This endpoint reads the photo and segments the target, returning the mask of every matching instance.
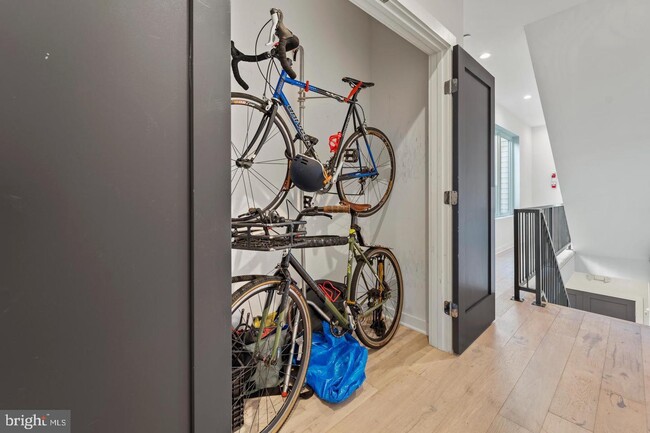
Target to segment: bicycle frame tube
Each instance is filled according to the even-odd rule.
[[[349,106],[341,132],[341,142],[345,141],[345,134],[351,118],[353,118],[361,127],[364,139],[372,164],[372,170],[365,173],[361,171],[361,160],[359,161],[360,165],[360,171],[356,173],[351,173],[343,175],[343,179],[362,178],[375,176],[378,172],[376,164],[367,137],[366,130],[356,107],[356,95],[351,99],[326,90],[322,89],[292,78],[283,70],[282,70],[273,94],[273,98],[281,103],[295,128],[301,141],[308,145],[306,134],[298,118],[283,91],[285,83],[302,89],[306,92],[310,91],[336,100],[342,103],[348,103]],[[332,182],[335,183],[341,174],[344,161],[342,158],[339,164],[334,171]]]
[[[347,274],[347,290],[346,299],[349,304],[353,303],[350,297],[352,286],[352,280],[351,276],[352,272],[352,264],[353,258],[357,263],[360,260],[366,263],[374,276],[379,282],[383,286],[382,280],[369,261],[366,257],[364,252],[356,241],[356,230],[351,227],[349,238],[349,248]],[[364,317],[370,314],[375,310],[385,304],[385,301],[376,305],[363,313],[361,316]]]
[[[304,140],[305,133],[283,90],[285,83],[302,89],[306,92],[313,92],[335,100],[342,103],[348,103],[349,106],[341,132],[341,141],[343,141],[350,120],[354,115],[360,124],[362,124],[360,116],[356,110],[356,96],[351,99],[335,93],[314,86],[301,81],[290,78],[287,73],[283,70],[280,75],[274,93],[273,98],[279,101],[285,109],[301,139]]]
[[[288,261],[291,266],[300,276],[311,289],[323,300],[325,305],[334,315],[342,326],[349,327],[350,325],[349,321],[345,318],[331,301],[321,291],[316,283],[302,266],[295,258],[292,254],[289,254]]]

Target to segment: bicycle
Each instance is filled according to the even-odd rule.
[[[312,325],[309,308],[330,324],[330,330],[336,337],[354,331],[361,342],[371,349],[381,349],[392,339],[399,325],[403,302],[403,281],[398,261],[390,249],[379,246],[366,246],[357,223],[358,214],[368,209],[368,205],[344,203],[338,206],[313,207],[301,211],[296,220],[286,220],[276,217],[260,218],[260,221],[233,223],[233,248],[261,251],[285,250],[274,275],[242,277],[251,280],[232,295],[232,312],[233,387],[232,394],[233,432],[277,432],[285,422],[302,392],[310,357]],[[310,248],[348,244],[348,263],[344,284],[328,285],[313,279],[291,252],[292,248]],[[304,216],[328,216],[333,213],[350,213],[351,222],[348,236],[306,236]],[[298,288],[291,275],[290,267],[306,282],[303,291]],[[324,305],[324,309],[307,298],[308,292],[316,295]],[[353,260],[357,264],[352,271]]]
[[[276,58],[282,67],[271,98],[259,98],[245,93],[233,92],[231,98],[233,137],[231,141],[231,192],[233,221],[242,221],[254,218],[247,209],[258,208],[267,211],[276,209],[297,181],[291,174],[292,170],[310,164],[316,177],[307,184],[297,184],[302,189],[311,192],[327,193],[334,186],[341,201],[371,204],[369,208],[359,214],[362,218],[376,213],[387,201],[392,190],[395,177],[395,154],[389,139],[379,129],[367,126],[364,111],[358,101],[359,92],[375,84],[347,77],[342,80],[353,88],[346,97],[298,80],[286,53],[299,47],[299,39],[283,23],[283,13],[278,9],[271,9],[272,18],[260,30],[259,36],[269,22],[273,22],[269,45],[274,45],[274,34],[279,40],[270,51],[260,54],[246,55],[239,51],[231,40],[232,71],[236,80],[245,91],[249,86],[241,77],[238,66],[241,61],[257,63],[271,59],[265,76],[265,94]],[[315,149],[318,139],[306,134],[284,91],[285,84],[347,104],[348,108],[341,131],[330,137],[330,157],[323,165]],[[280,106],[284,109],[296,133],[293,139],[285,120],[278,113]],[[298,140],[304,144],[304,154],[295,155],[294,145]],[[352,134],[346,140],[346,133],[351,120]]]

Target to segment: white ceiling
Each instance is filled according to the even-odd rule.
[[[496,102],[518,117],[532,127],[544,125],[545,121],[524,30],[524,26],[587,1],[588,0],[464,0],[464,33],[468,33],[472,36],[464,39],[464,48],[484,66],[496,79]],[[478,56],[487,51],[493,55],[487,60],[480,60]],[[533,96],[529,101],[522,98],[527,94]]]

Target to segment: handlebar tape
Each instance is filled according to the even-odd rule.
[[[349,206],[341,205],[337,205],[335,206],[326,206],[322,207],[322,211],[326,213],[350,213],[350,208]]]
[[[238,65],[240,61],[249,62],[256,62],[268,59],[271,57],[271,53],[267,52],[254,56],[250,55],[246,55],[239,51],[235,46],[234,41],[231,40],[231,54],[232,60],[231,65],[235,79],[244,90],[248,90],[249,88],[248,84],[244,81],[240,74]]]
[[[292,79],[296,79],[297,75],[295,71],[292,69],[291,64],[287,57],[287,51],[291,51],[299,46],[299,39],[294,35],[290,37],[285,39],[281,39],[277,47],[277,56],[280,63],[282,67]]]

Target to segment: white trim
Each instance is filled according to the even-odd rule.
[[[379,0],[349,0],[354,4],[393,31],[424,52],[429,55],[429,80],[428,87],[429,137],[427,185],[427,243],[428,319],[424,324],[425,328],[428,321],[428,337],[431,345],[442,350],[452,352],[452,325],[451,318],[443,313],[444,301],[452,297],[452,215],[450,207],[443,205],[444,191],[452,188],[452,97],[444,95],[444,82],[452,78],[452,48],[456,43],[456,37],[445,27],[418,4],[411,0],[394,0],[384,3]],[[405,322],[405,326],[421,331],[409,323]]]
[[[349,0],[354,4],[380,22],[421,50],[430,55],[438,53],[456,45],[456,37],[440,22],[413,0],[392,0],[386,3],[376,0]]]
[[[429,109],[431,114],[429,121],[430,151],[428,156],[429,168],[429,215],[430,225],[428,230],[429,270],[429,341],[431,345],[445,351],[452,352],[452,318],[443,313],[444,301],[452,299],[453,244],[452,239],[453,224],[451,207],[444,205],[444,191],[452,189],[453,146],[452,127],[452,98],[444,94],[444,82],[452,78],[452,50],[450,46],[446,51],[430,56],[430,88]],[[441,96],[434,99],[436,94]]]
[[[510,250],[514,248],[514,243],[513,243],[506,245],[501,247],[501,248],[496,249],[495,254],[498,255],[505,252]]]

